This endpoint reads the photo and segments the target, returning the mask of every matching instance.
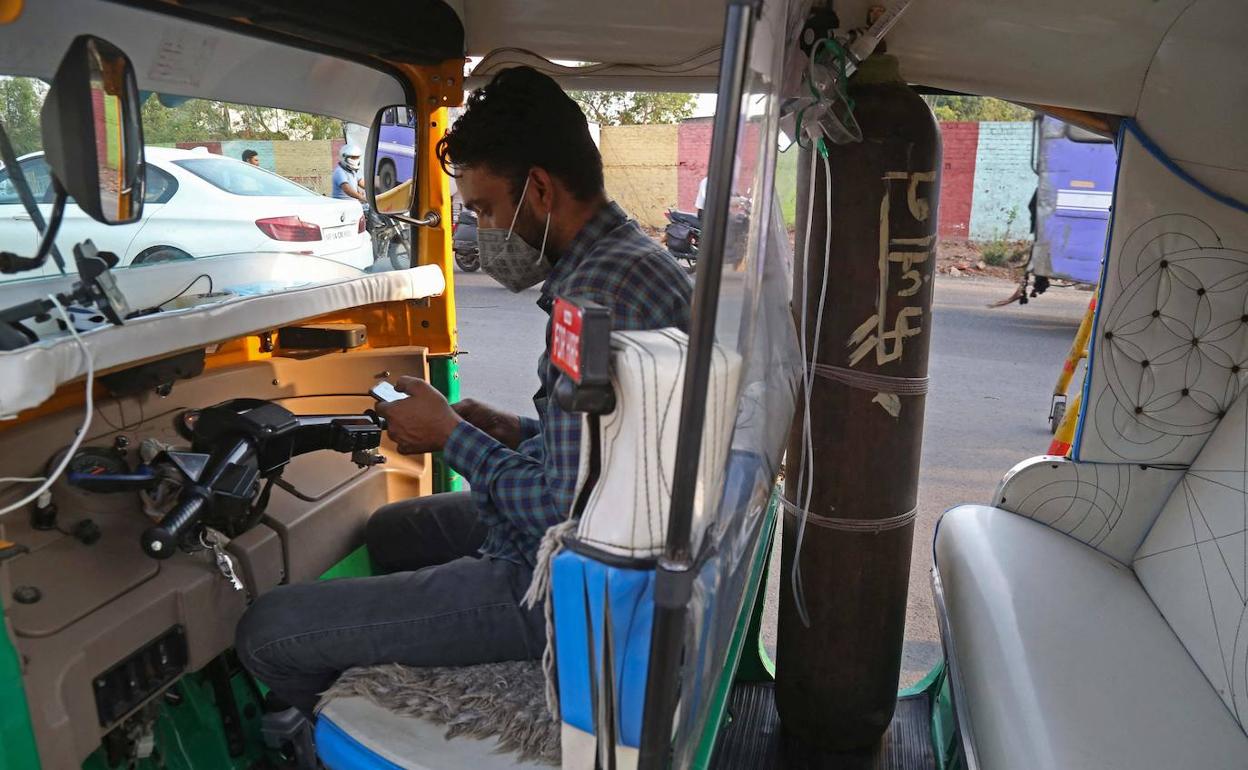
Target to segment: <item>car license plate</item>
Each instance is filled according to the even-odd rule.
[[[348,225],[348,226],[329,228],[323,230],[323,240],[327,241],[344,239],[356,233],[359,228],[355,225]]]

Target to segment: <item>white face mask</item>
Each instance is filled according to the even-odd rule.
[[[344,166],[351,171],[358,171],[360,164],[360,159],[357,157],[343,157],[342,161]]]
[[[520,209],[524,204],[529,182],[527,178],[510,229],[492,228],[479,228],[478,237],[481,269],[502,285],[513,292],[519,292],[544,280],[551,270],[551,265],[544,257],[544,249],[550,225],[550,213],[548,213],[540,249],[535,248],[513,232]]]

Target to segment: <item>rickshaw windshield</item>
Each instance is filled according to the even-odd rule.
[[[375,261],[363,205],[362,158],[355,169],[347,168],[340,149],[348,143],[347,126],[369,125],[380,107],[412,100],[406,81],[380,64],[351,61],[354,54],[292,47],[261,36],[240,34],[203,16],[204,23],[117,4],[69,2],[52,7],[28,7],[4,29],[9,39],[39,41],[38,45],[6,46],[0,53],[0,101],[7,105],[2,118],[22,172],[34,194],[39,216],[48,221],[55,194],[44,155],[41,111],[51,79],[70,40],[83,33],[102,34],[132,60],[142,107],[145,190],[143,211],[136,221],[115,227],[98,223],[69,198],[54,246],[61,259],[51,258],[39,269],[0,276],[0,306],[8,306],[9,287],[59,275],[58,260],[74,273],[73,246],[89,238],[100,251],[116,253],[118,271],[193,259],[211,273],[211,263],[223,255],[284,253],[337,263],[354,272],[369,269]],[[22,255],[34,254],[42,233],[11,180],[15,170],[0,168],[0,250]]]
[[[363,176],[358,160],[353,168],[341,152],[346,143],[344,121],[324,115],[278,108],[152,93],[146,94],[142,110],[145,139],[145,206],[139,221],[116,227],[96,222],[69,197],[55,242],[69,272],[74,272],[73,247],[89,238],[100,250],[115,253],[121,269],[252,252],[283,253],[334,261],[357,271],[370,269],[375,259],[363,207]],[[0,97],[13,107],[4,118],[20,167],[46,222],[53,208],[54,191],[41,139],[41,108],[48,87],[35,77],[0,78]],[[20,198],[10,169],[0,168],[0,250],[21,254],[33,252],[41,233]],[[1,276],[0,281],[9,282],[59,275],[54,259],[40,269]]]

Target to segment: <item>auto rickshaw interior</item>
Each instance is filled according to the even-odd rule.
[[[316,726],[276,715],[231,650],[235,626],[252,599],[282,584],[372,573],[361,531],[372,512],[388,502],[460,488],[462,482],[437,454],[400,455],[374,411],[370,389],[403,373],[424,377],[453,401],[459,397],[450,186],[433,149],[465,92],[506,67],[528,63],[572,88],[716,92],[718,101],[692,333],[607,334],[591,308],[568,306],[585,326],[584,371],[568,375],[587,425],[580,517],[549,569],[551,659],[530,669],[553,687],[561,707],[548,725],[565,767],[784,767],[782,729],[835,743],[856,730],[864,745],[839,754],[823,746],[802,762],[890,768],[1233,766],[1246,755],[1244,531],[1242,367],[1248,359],[1248,246],[1243,35],[1248,16],[1235,0],[1110,1],[1092,12],[1075,0],[1041,11],[1028,2],[802,2],[591,3],[376,0],[358,5],[181,0],[0,0],[0,73],[47,92],[34,144],[15,153],[16,124],[0,147],[16,228],[0,244],[0,732],[0,768],[482,767],[537,766],[478,738],[448,736],[446,723],[338,693]],[[951,510],[932,545],[945,662],[896,698],[926,376],[941,150],[930,113],[878,97],[907,85],[1007,98],[1116,140],[1119,169],[1078,436],[1069,456],[1028,459],[1007,472],[987,504]],[[366,198],[410,256],[374,271],[300,246],[298,233],[357,235],[354,217],[318,223],[281,213],[283,248],[217,245],[183,259],[139,265],[124,250],[165,211],[144,192],[143,105],[192,101],[273,108],[341,120],[365,150]],[[834,626],[850,629],[827,656],[806,644],[786,662],[805,676],[780,683],[757,635],[777,521],[783,521],[781,630],[793,639]],[[794,248],[775,204],[775,159],[782,136],[801,144],[799,221]],[[888,486],[875,518],[838,518],[835,494],[867,496]],[[52,197],[36,200],[15,168],[43,153]],[[844,688],[871,713],[842,716],[826,685]],[[829,583],[831,563],[868,577]],[[828,262],[846,240],[865,258]],[[668,410],[647,412],[649,392],[665,392]],[[733,197],[750,201],[748,217],[728,217]],[[866,414],[885,429],[839,421]]]

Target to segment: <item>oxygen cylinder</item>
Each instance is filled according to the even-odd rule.
[[[847,89],[863,136],[862,142],[827,147],[831,179],[831,222],[826,215],[828,181],[824,163],[808,149],[799,161],[797,264],[793,306],[800,329],[804,295],[806,352],[816,366],[809,401],[813,452],[804,456],[804,409],[799,406],[787,452],[776,700],[784,729],[791,741],[828,752],[856,749],[874,745],[888,728],[895,708],[904,632],[927,380],[941,154],[938,126],[926,102],[901,79],[895,57],[879,53],[864,62]],[[803,508],[807,512],[800,553],[801,581],[809,628],[800,616],[791,581]],[[826,281],[822,324],[816,314]],[[813,205],[807,206],[809,187],[814,184]]]

